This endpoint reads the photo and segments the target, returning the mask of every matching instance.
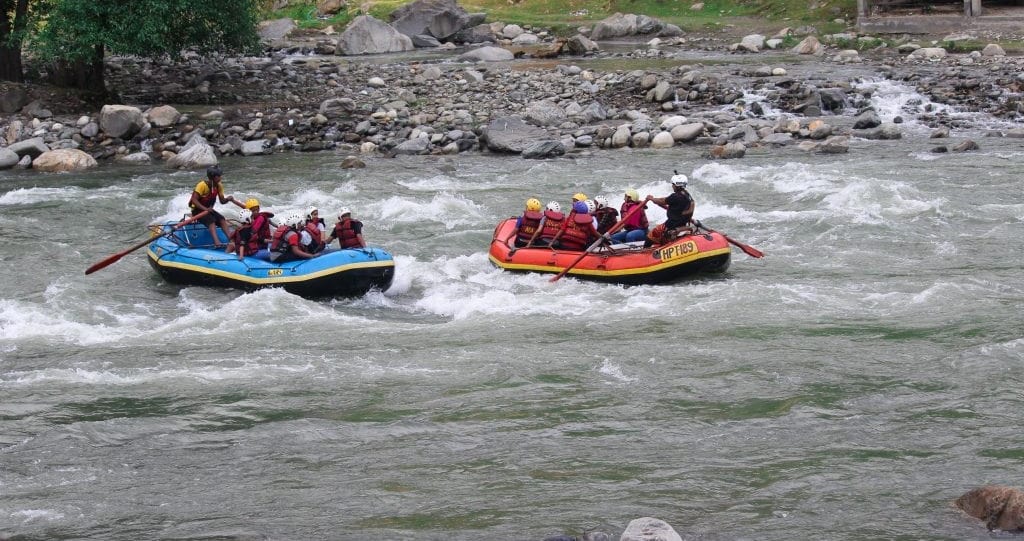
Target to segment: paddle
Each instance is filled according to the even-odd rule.
[[[151,243],[155,237],[150,237],[142,242],[123,251],[112,255],[86,269],[85,274],[87,275],[106,267],[112,264],[128,254]],[[202,217],[211,211],[207,210],[180,222],[172,227],[170,231],[159,236],[164,236]]]
[[[720,234],[730,243],[740,248],[744,252],[754,258],[763,258],[764,253],[750,246],[733,239],[723,233],[714,230],[706,227],[700,221],[692,220],[693,223],[699,228],[701,228],[709,232],[716,232]]]
[[[554,277],[549,280],[551,282],[556,282],[565,275],[589,254],[607,240],[609,240],[610,235],[614,233],[623,226],[629,218],[639,210],[646,208],[646,204],[640,204],[635,206],[623,216],[621,220],[612,226],[599,238],[593,243],[574,261]]]

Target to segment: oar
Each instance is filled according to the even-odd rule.
[[[704,229],[709,232],[716,232],[720,234],[730,243],[740,248],[744,252],[754,258],[762,258],[765,254],[757,249],[733,239],[723,233],[714,230],[706,227],[700,221],[692,220],[697,227]]]
[[[549,280],[551,282],[556,282],[565,275],[581,261],[604,242],[614,233],[623,226],[629,218],[639,210],[646,208],[646,204],[641,204],[636,206],[624,215],[622,219],[611,227],[598,239],[593,243],[574,261],[554,277]]]
[[[123,251],[112,255],[86,269],[85,274],[87,275],[106,267],[114,263],[126,255],[153,242],[154,237],[150,237],[142,242]],[[207,210],[180,222],[172,227],[170,231],[159,236],[164,236],[208,214],[211,211]]]

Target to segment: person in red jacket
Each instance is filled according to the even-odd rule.
[[[259,245],[254,242],[254,232],[252,222],[251,212],[247,209],[239,210],[238,219],[240,225],[232,233],[226,249],[226,253],[237,253],[240,261],[246,256],[253,256],[259,249]]]
[[[561,249],[583,251],[601,236],[595,227],[593,218],[590,214],[586,202],[579,201],[574,204],[572,213],[563,223],[561,229],[552,241],[551,245]]]
[[[363,224],[358,220],[352,219],[350,208],[344,207],[339,211],[338,220],[326,241],[327,246],[337,238],[341,249],[365,248],[366,244],[363,238],[362,233]]]
[[[317,256],[302,249],[300,231],[304,225],[303,215],[294,212],[286,217],[283,224],[276,229],[272,236],[270,250],[270,261],[279,263],[299,259],[311,259]]]
[[[271,238],[272,226],[270,219],[274,217],[274,213],[266,211],[261,211],[260,203],[258,199],[254,198],[248,198],[245,203],[245,208],[251,212],[252,216],[252,239],[256,246],[261,249],[266,247]]]
[[[544,217],[541,211],[541,201],[535,198],[527,199],[524,214],[517,219],[516,226],[515,239],[514,243],[516,247],[524,247],[528,245],[530,241],[541,228]]]

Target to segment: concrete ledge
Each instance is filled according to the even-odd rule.
[[[996,31],[1018,33],[1024,31],[1024,14],[1020,16],[985,16],[969,17],[961,15],[936,15],[859,17],[857,21],[857,31],[872,34],[900,33],[917,34],[926,34],[981,31]]]

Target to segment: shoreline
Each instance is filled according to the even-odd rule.
[[[116,57],[107,59],[107,84],[125,98],[116,112],[90,110],[75,93],[51,95],[50,102],[34,101],[0,119],[6,149],[0,146],[0,167],[38,168],[34,160],[47,150],[77,150],[98,162],[166,163],[173,168],[202,168],[226,155],[248,156],[290,151],[332,151],[351,156],[346,166],[362,167],[359,155],[450,154],[478,151],[544,159],[584,150],[702,145],[710,159],[741,158],[748,147],[799,144],[809,151],[845,153],[849,137],[888,139],[900,137],[899,125],[880,119],[855,82],[869,77],[906,82],[935,102],[1014,121],[1024,113],[1020,90],[1024,83],[1024,58],[1008,56],[992,44],[984,52],[954,53],[924,43],[881,44],[865,51],[842,48],[858,41],[857,35],[793,36],[791,30],[769,38],[755,34],[739,38],[705,35],[664,38],[636,37],[599,43],[597,52],[543,57],[547,41],[511,60],[473,61],[464,55],[487,48],[418,49],[412,53],[353,57],[316,54],[317,36],[280,44],[260,57],[216,56],[204,59],[192,54],[175,63]],[[941,114],[925,115],[924,121],[940,139],[963,126]],[[182,156],[189,147],[208,146],[194,156]],[[189,104],[180,111],[167,103]],[[43,87],[30,87],[33,99]]]

